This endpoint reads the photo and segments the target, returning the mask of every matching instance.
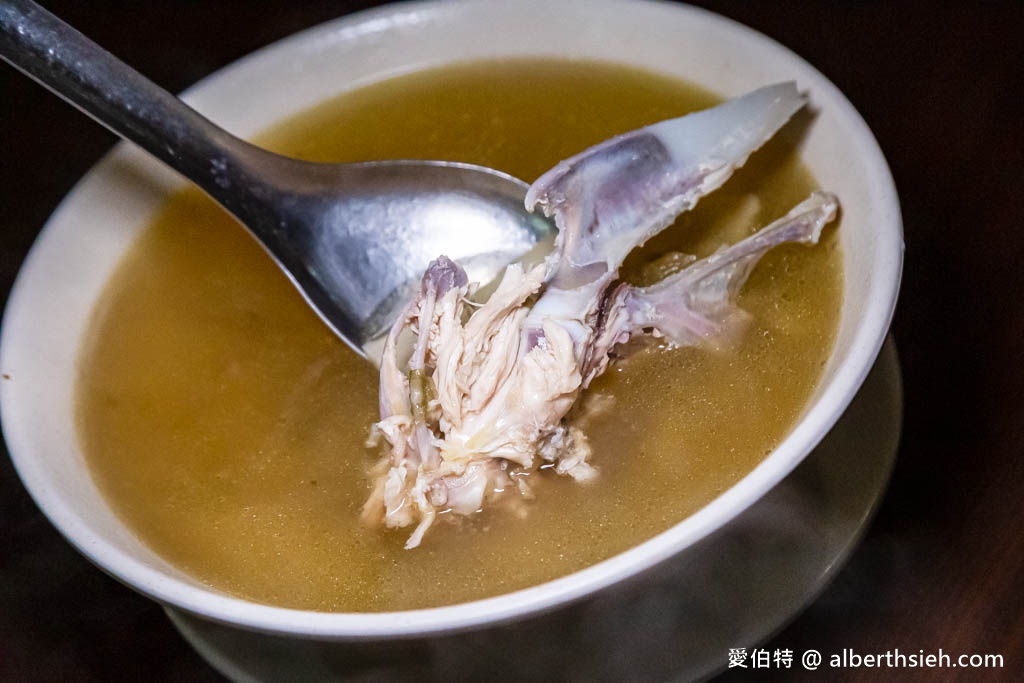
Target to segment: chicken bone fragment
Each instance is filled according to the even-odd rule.
[[[719,186],[805,103],[792,82],[769,86],[710,109],[617,136],[557,165],[534,183],[527,194],[527,208],[540,207],[559,227],[554,250],[545,263],[530,269],[510,264],[495,292],[482,305],[470,301],[476,289],[460,266],[442,255],[425,271],[419,292],[392,327],[384,347],[380,375],[380,421],[373,426],[373,440],[386,442],[386,451],[375,469],[373,491],[364,508],[364,520],[394,528],[416,525],[405,547],[416,547],[440,513],[470,515],[488,504],[516,502],[531,494],[527,476],[544,465],[582,482],[596,475],[585,433],[565,419],[585,388],[608,367],[611,351],[632,337],[647,333],[663,337],[673,347],[716,342],[739,315],[734,299],[759,258],[772,247],[789,242],[816,244],[823,226],[835,216],[839,202],[829,193],[815,193],[784,217],[743,240],[689,265],[647,288],[614,283],[626,256]],[[412,336],[411,351],[402,352],[402,340]]]

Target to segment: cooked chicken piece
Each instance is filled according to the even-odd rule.
[[[419,293],[392,328],[384,348],[380,376],[380,421],[373,427],[373,441],[385,440],[387,451],[376,468],[374,491],[364,508],[364,519],[391,527],[416,526],[405,547],[416,547],[440,512],[469,515],[491,501],[514,501],[529,495],[528,476],[544,464],[581,482],[597,475],[584,431],[564,420],[583,390],[608,367],[611,350],[637,334],[654,333],[676,346],[715,343],[738,316],[734,299],[758,259],[770,248],[786,242],[816,243],[824,224],[834,218],[838,205],[834,196],[819,192],[756,234],[693,264],[647,288],[614,283],[624,257],[725,181],[748,156],[774,134],[805,102],[791,83],[761,89],[720,106],[616,137],[559,164],[531,186],[526,203],[554,217],[559,233],[547,263],[527,270],[518,264],[509,265],[496,291],[483,304],[472,301],[476,287],[457,264],[442,255],[425,272]]]

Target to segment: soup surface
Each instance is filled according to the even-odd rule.
[[[127,255],[102,298],[79,368],[77,424],[94,477],[123,520],[156,552],[197,579],[228,593],[273,605],[331,611],[375,611],[429,607],[486,597],[546,581],[603,560],[678,523],[744,476],[787,434],[813,391],[837,328],[842,276],[835,227],[828,227],[819,247],[786,246],[768,253],[752,275],[739,302],[754,317],[742,340],[729,351],[647,349],[618,364],[596,382],[590,393],[611,402],[587,428],[600,477],[584,486],[546,471],[533,475],[537,496],[523,518],[496,510],[455,524],[437,523],[419,549],[403,550],[408,532],[365,529],[358,521],[376,454],[364,447],[369,425],[377,419],[377,371],[331,335],[252,238],[196,190],[173,196]],[[370,85],[294,117],[260,138],[259,143],[286,154],[317,160],[352,161],[388,158],[440,158],[485,164],[531,180],[562,159],[610,136],[716,103],[713,95],[671,79],[602,63],[516,61],[446,67]],[[784,214],[815,186],[793,152],[800,121],[786,128],[725,185],[627,262],[628,278],[650,278],[642,263],[677,249],[703,256]]]

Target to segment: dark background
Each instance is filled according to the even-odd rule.
[[[881,510],[848,565],[818,600],[765,647],[867,653],[891,650],[1004,655],[1005,670],[857,670],[786,673],[807,680],[951,680],[958,674],[969,680],[1015,679],[1024,664],[1024,463],[1024,431],[1021,297],[1024,292],[1024,181],[1022,119],[1024,112],[1024,3],[839,2],[718,2],[697,3],[762,31],[809,60],[844,91],[874,131],[890,163],[901,196],[907,246],[903,288],[893,330],[902,360],[906,394],[905,423],[899,459]],[[81,558],[44,519],[18,481],[7,458],[0,458],[0,681],[221,680],[178,636],[157,605],[127,590]],[[229,0],[145,2],[52,0],[42,3],[167,89],[177,91],[252,50],[301,29],[375,3],[339,1]],[[114,137],[6,65],[0,65],[0,291],[5,296],[38,230],[64,194],[113,143]]]

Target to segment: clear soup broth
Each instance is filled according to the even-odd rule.
[[[753,469],[793,427],[817,383],[837,329],[841,297],[841,259],[833,225],[817,247],[787,246],[768,253],[751,276],[739,302],[754,318],[737,346],[727,351],[649,348],[620,363],[596,382],[590,393],[610,398],[611,407],[587,428],[600,477],[585,486],[546,471],[533,475],[537,496],[523,518],[495,509],[454,524],[438,523],[419,549],[402,549],[409,532],[366,529],[358,521],[376,454],[364,447],[369,426],[377,417],[377,372],[328,331],[248,234],[197,190],[172,197],[130,251],[106,288],[80,361],[77,404],[78,430],[93,476],[115,510],[148,546],[196,579],[224,592],[270,605],[328,611],[378,611],[431,607],[487,597],[550,580],[608,558],[665,530],[702,507]],[[514,61],[451,66],[372,84],[297,115],[259,138],[259,143],[285,154],[327,162],[394,158],[439,158],[484,164],[532,180],[562,159],[617,133],[716,104],[715,95],[675,80],[610,64],[551,61]],[[704,256],[781,216],[816,187],[794,152],[799,124],[788,126],[724,186],[629,260],[626,277],[644,279],[643,263],[675,250]]]

